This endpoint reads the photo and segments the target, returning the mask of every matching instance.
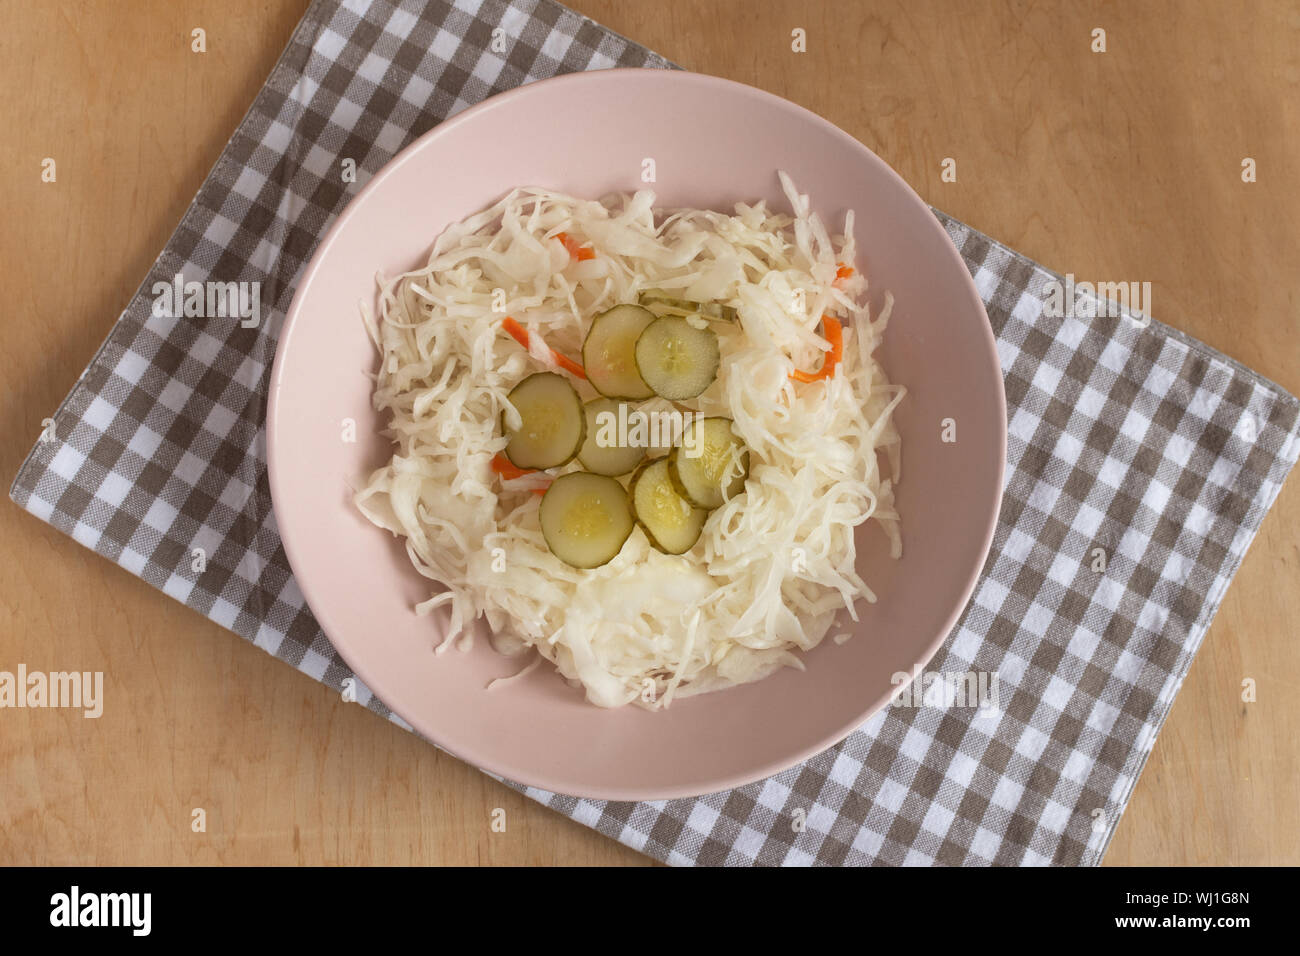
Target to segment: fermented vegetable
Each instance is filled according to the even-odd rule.
[[[714,302],[703,303],[684,299],[663,289],[652,288],[643,290],[639,295],[639,303],[657,315],[668,313],[686,316],[701,316],[707,319],[726,321],[734,321],[737,317],[737,310],[730,305]]]
[[[604,565],[617,555],[634,527],[627,494],[622,485],[615,479],[586,472],[574,472],[557,478],[543,496],[539,511],[541,530],[551,553],[575,569],[590,569]]]
[[[586,438],[578,454],[578,460],[587,471],[606,476],[621,476],[633,471],[645,456],[645,448],[634,444],[619,444],[617,427],[602,427],[609,422],[602,415],[612,416],[615,423],[619,421],[621,411],[623,420],[627,420],[631,413],[630,406],[613,399],[601,397],[585,403],[586,429]],[[610,443],[602,445],[600,440],[607,436],[614,440]]]
[[[641,378],[654,393],[665,399],[680,401],[697,397],[715,381],[720,361],[717,335],[708,328],[698,328],[681,317],[663,316],[650,323],[637,339],[634,354],[636,367]]]
[[[545,469],[565,464],[576,456],[585,438],[586,418],[582,403],[575,389],[564,377],[552,372],[543,372],[530,375],[509,392],[507,399],[520,416],[520,423],[516,427],[503,426],[508,442],[503,452],[512,465],[522,469]]]
[[[742,440],[735,434],[733,420],[721,416],[694,420],[670,455],[668,461],[668,473],[674,485],[683,496],[699,507],[709,509],[715,508],[743,491],[749,468],[748,453]],[[691,454],[693,448],[699,453]]]
[[[906,389],[890,382],[877,358],[893,304],[887,291],[879,314],[867,305],[867,278],[857,266],[852,213],[834,234],[784,173],[777,173],[785,201],[740,201],[728,210],[658,208],[650,190],[590,200],[536,188],[516,188],[492,206],[445,228],[420,269],[380,279],[376,314],[363,316],[380,355],[372,397],[392,444],[390,459],[359,484],[356,504],[372,522],[400,538],[415,568],[430,581],[429,596],[415,611],[438,616],[428,629],[438,654],[469,645],[481,618],[494,643],[540,656],[596,706],[662,708],[684,697],[755,681],[784,666],[795,666],[831,632],[837,613],[854,617],[874,595],[859,573],[855,534],[866,521],[877,525],[892,556],[903,549],[894,489],[901,473],[901,440],[893,418]],[[619,479],[576,438],[599,394],[648,415],[699,414],[704,421],[652,442],[662,456],[635,473],[630,500]],[[713,333],[720,358],[710,386],[679,402],[654,395],[636,366],[636,344],[651,323],[668,316]],[[522,454],[527,401],[513,391],[533,373],[550,373],[556,429],[533,458]],[[664,471],[674,494],[688,489],[695,509],[660,508]],[[709,367],[691,347],[690,361],[664,377],[674,383]],[[646,355],[646,374],[657,377],[665,355],[659,349]]]
[[[636,343],[641,334],[656,318],[652,313],[639,306],[626,304],[616,306],[597,315],[593,318],[582,347],[583,363],[589,381],[600,394],[611,398],[633,400],[650,398],[655,393],[641,377],[636,366],[635,351]]]
[[[653,546],[668,554],[682,554],[691,549],[699,538],[708,516],[708,512],[695,506],[678,493],[669,477],[667,458],[659,458],[644,463],[635,473],[629,485],[629,494],[635,519]]]

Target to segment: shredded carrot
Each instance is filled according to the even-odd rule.
[[[491,461],[491,469],[503,478],[508,480],[518,478],[531,473],[531,470],[521,469],[516,466],[502,453],[498,453]]]
[[[842,325],[837,319],[824,315],[822,321],[826,340],[830,343],[831,349],[826,355],[821,368],[814,372],[808,373],[797,369],[789,376],[795,381],[809,383],[832,377],[836,367],[842,359],[843,351]]]
[[[502,323],[502,328],[526,350],[530,348],[530,333],[511,317],[507,316]],[[552,349],[552,355],[559,366],[577,377],[586,379],[585,371],[581,365],[558,352]]]
[[[852,267],[842,263],[837,263],[836,279],[845,279],[851,277],[855,271]]]
[[[501,476],[503,480],[510,480],[536,473],[532,470],[521,469],[516,466],[502,453],[498,453],[491,461],[491,469]],[[532,489],[534,494],[544,495],[549,486],[549,482],[546,487]]]
[[[590,245],[583,245],[565,232],[558,232],[555,237],[564,245],[570,256],[579,261],[587,261],[595,258],[596,253]]]

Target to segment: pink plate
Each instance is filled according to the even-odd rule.
[[[566,75],[503,93],[444,122],[391,160],[355,198],[324,238],[301,279],[280,338],[269,401],[267,435],[270,483],[279,530],[299,585],[329,640],[367,686],[420,733],[467,762],[522,783],[568,794],[612,800],[672,799],[735,787],[776,773],[833,745],[888,703],[893,675],[927,663],[965,607],[990,547],[1001,495],[1006,443],[1005,403],[998,356],[983,305],[961,257],[927,206],[878,156],[827,121],[774,95],[719,78],[673,71],[619,69]],[[828,640],[806,657],[806,672],[788,669],[760,683],[679,701],[666,712],[595,708],[545,665],[519,681],[488,692],[487,682],[521,667],[480,640],[469,653],[432,654],[441,621],[416,617],[411,606],[431,593],[395,539],[366,522],[351,505],[350,490],[389,455],[369,399],[375,356],[359,318],[358,302],[375,300],[374,274],[417,267],[442,228],[488,205],[516,185],[546,186],[587,198],[640,188],[644,159],[655,160],[657,205],[730,209],[735,201],[764,198],[786,210],[775,170],[785,168],[836,232],[848,208],[857,210],[858,267],[866,270],[877,307],[887,288],[898,300],[881,355],[889,377],[910,389],[896,417],[903,437],[903,477],[897,500],[903,523],[904,558],[892,563],[878,529],[859,532],[860,572],[881,597],[842,646]],[[940,441],[944,418],[957,420],[957,442]],[[358,442],[341,441],[343,421],[356,421]]]

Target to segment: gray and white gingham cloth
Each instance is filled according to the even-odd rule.
[[[887,708],[837,746],[775,777],[729,792],[665,803],[604,803],[526,789],[529,796],[640,851],[673,864],[1098,863],[1223,593],[1300,450],[1297,400],[1251,371],[1165,326],[1120,319],[1049,318],[1043,313],[1044,284],[1059,277],[961,223],[939,214],[986,300],[1005,376],[1009,420],[1008,477],[997,536],[972,600],[929,671],[998,673],[1000,712],[985,717],[974,707]],[[271,360],[297,276],[327,227],[361,185],[403,146],[451,114],[500,91],[560,72],[620,66],[672,67],[666,60],[549,0],[371,3],[316,0],[129,307],[55,416],[54,437],[35,446],[10,491],[18,505],[334,689],[351,674],[317,626],[295,583],[277,534],[266,477],[263,425]],[[153,283],[189,279],[262,282],[261,327],[151,316]],[[340,158],[356,159],[359,183],[341,182]],[[391,718],[383,704],[360,687],[360,702]],[[209,554],[205,571],[192,571],[191,550]],[[1098,546],[1109,556],[1104,572],[1093,570]]]

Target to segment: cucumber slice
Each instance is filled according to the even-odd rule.
[[[635,350],[636,365],[642,379],[659,396],[676,402],[698,396],[715,380],[720,362],[720,353],[716,334],[711,329],[694,327],[684,317],[662,316],[649,325],[637,340]]]
[[[635,344],[646,327],[656,320],[654,314],[637,305],[619,305],[597,315],[593,319],[582,348],[583,364],[589,382],[601,395],[615,399],[638,400],[652,397],[654,392],[641,377],[637,370],[635,358]]]
[[[580,397],[567,379],[553,372],[543,372],[530,375],[513,388],[507,397],[519,412],[523,423],[517,431],[508,430],[502,413],[502,428],[509,440],[503,454],[518,468],[543,469],[565,464],[574,458],[583,444],[586,430],[586,418]]]
[[[600,445],[598,440],[603,430],[597,416],[604,412],[619,417],[621,408],[627,408],[626,415],[630,416],[634,410],[629,405],[610,398],[601,397],[585,403],[586,423],[586,438],[577,458],[585,469],[599,475],[615,477],[630,473],[644,458],[646,449],[638,446]]]
[[[724,504],[724,498],[729,499],[743,492],[749,468],[749,454],[742,440],[732,432],[732,419],[722,417],[694,418],[668,457],[670,478],[678,492],[698,507],[712,509]],[[724,478],[738,455],[740,463],[740,472],[731,474],[724,487]],[[694,447],[698,453],[693,455],[687,450]]]
[[[541,501],[539,517],[543,534],[549,548],[556,557],[575,568],[590,569],[606,564],[618,554],[635,525],[624,488],[615,478],[583,472],[572,472],[558,478],[550,485]]]
[[[629,491],[634,517],[653,546],[664,553],[676,555],[689,551],[699,538],[708,516],[708,512],[695,506],[680,495],[670,480],[668,458],[657,458],[641,465],[631,479]]]
[[[659,314],[666,312],[684,315],[699,315],[705,318],[726,321],[734,321],[738,317],[737,310],[733,307],[716,302],[702,303],[686,299],[665,290],[657,288],[642,290],[638,298],[643,306]]]

